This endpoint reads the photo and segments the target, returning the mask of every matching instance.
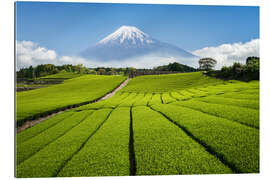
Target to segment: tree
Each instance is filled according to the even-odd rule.
[[[110,73],[112,75],[116,75],[117,73],[115,68],[111,68]]]
[[[260,72],[260,64],[259,62],[260,58],[258,57],[248,57],[246,61],[245,74],[247,76],[249,80],[259,80]]]
[[[167,65],[159,66],[153,69],[156,71],[170,71],[185,72],[192,72],[196,71],[196,69],[192,67],[185,65],[175,62],[174,63],[170,63]]]
[[[243,66],[238,62],[234,62],[234,64],[232,66],[232,74],[235,79],[240,78],[242,76],[243,70]]]
[[[130,67],[130,77],[134,78],[132,77],[134,77],[136,72],[136,68],[132,67]]]
[[[104,75],[106,72],[106,70],[104,69],[99,69],[98,72],[99,75]]]
[[[207,58],[203,58],[199,60],[199,67],[200,69],[208,71],[212,69],[216,65],[217,61],[215,59],[208,57]]]
[[[85,69],[84,70],[83,64],[79,64],[74,67],[75,68],[75,72],[81,74],[83,74]]]
[[[125,68],[124,73],[125,76],[128,76],[129,74],[129,68],[127,68],[129,67]]]
[[[88,73],[88,74],[92,74],[97,75],[97,71],[93,70],[89,70]]]
[[[65,72],[73,72],[72,67],[72,65],[70,64],[66,64],[61,67],[67,71]]]
[[[251,63],[255,63],[259,62],[259,59],[261,58],[253,56],[252,57],[248,57],[246,60],[246,65],[250,64]]]
[[[32,64],[28,69],[27,77],[30,78],[34,78],[34,67],[33,69]]]

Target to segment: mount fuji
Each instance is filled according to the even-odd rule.
[[[193,64],[193,62],[196,58],[196,64],[198,57],[176,46],[166,43],[160,41],[151,37],[137,28],[132,26],[123,26],[100,41],[93,46],[81,52],[79,55],[87,59],[92,59],[105,62],[116,61],[120,63],[127,61],[131,59],[136,61],[136,59],[140,60],[141,58],[146,64],[148,59],[152,59],[155,58],[158,62],[158,58],[166,58],[171,61],[176,61],[182,63],[189,64]]]

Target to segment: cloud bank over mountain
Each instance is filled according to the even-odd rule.
[[[245,63],[247,57],[252,56],[260,56],[259,49],[259,39],[255,39],[245,43],[240,42],[229,44],[223,44],[219,46],[213,47],[207,47],[193,51],[192,53],[198,56],[203,57],[211,57],[217,60],[217,64],[216,68],[218,69],[225,65],[227,65],[225,66],[231,65],[235,62],[239,62],[243,64]]]
[[[59,58],[54,50],[50,50],[35,43],[30,41],[16,41],[17,51],[17,69],[31,65],[35,66],[39,64],[52,63],[57,65],[66,64],[83,64],[88,67],[106,66],[109,67],[124,67],[147,68],[151,68],[173,62],[177,62],[192,66],[197,66],[198,57],[178,47],[155,39],[133,26],[123,26],[92,46],[82,51],[76,56],[60,56]]]
[[[76,65],[77,64],[82,64],[88,67],[102,67],[100,66],[109,67],[127,67],[146,68],[150,68],[177,61],[173,58],[165,58],[155,57],[154,55],[142,56],[139,59],[135,58],[131,58],[124,60],[120,63],[116,60],[110,61],[110,62],[94,60],[87,59],[79,56],[57,56],[56,51],[48,49],[37,44],[31,41],[16,41],[16,69],[18,70],[22,68],[31,66],[36,66],[40,64],[53,64],[57,65],[70,64]]]
[[[112,60],[108,61],[104,60],[99,60],[92,58],[87,58],[79,56],[58,56],[56,51],[49,49],[31,41],[16,41],[16,63],[17,61],[16,69],[18,70],[24,67],[35,66],[39,64],[47,64],[49,63],[57,65],[70,64],[76,65],[77,64],[82,64],[87,67],[96,67],[100,66],[113,67],[125,67],[146,68],[150,68],[166,64],[173,62],[180,62],[180,63],[195,67],[199,67],[197,61],[190,61],[190,58],[183,58],[179,59],[172,56],[165,56],[163,57],[154,53],[150,53],[145,55],[137,56],[139,57],[134,56],[130,58],[126,58],[121,60]],[[224,44],[214,47],[207,47],[193,51],[192,53],[200,57],[211,57],[217,60],[217,69],[221,68],[224,65],[230,65],[236,61],[241,63],[245,63],[246,58],[249,56],[259,56],[259,39],[255,39],[248,42],[244,43],[239,42],[230,44]]]
[[[190,61],[198,60],[198,57],[189,52],[186,51],[178,47],[168,43],[165,43],[153,38],[149,35],[143,32],[139,29],[133,26],[122,26],[114,32],[109,35],[94,45],[82,51],[79,55],[87,59],[95,59],[99,61],[107,62],[116,60],[119,62],[126,61],[130,59],[136,59],[140,60],[140,58],[147,60],[145,57],[150,56],[150,60],[153,57],[168,58],[172,58],[181,60],[182,59],[190,59]]]

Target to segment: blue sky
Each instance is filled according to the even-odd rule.
[[[192,51],[210,46],[218,46],[225,43],[244,42],[259,38],[259,7],[223,6],[214,6],[160,5],[112,4],[72,3],[55,3],[33,2],[16,2],[16,39],[20,41],[25,40],[37,43],[49,49],[55,50],[58,55],[75,55],[81,51],[94,44],[123,25],[128,25],[135,26],[156,39],[176,45],[188,51]]]

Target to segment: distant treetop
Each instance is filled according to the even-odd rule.
[[[199,60],[199,69],[208,71],[209,70],[213,69],[214,67],[217,63],[217,61],[215,59],[208,57],[204,58],[203,58]]]

